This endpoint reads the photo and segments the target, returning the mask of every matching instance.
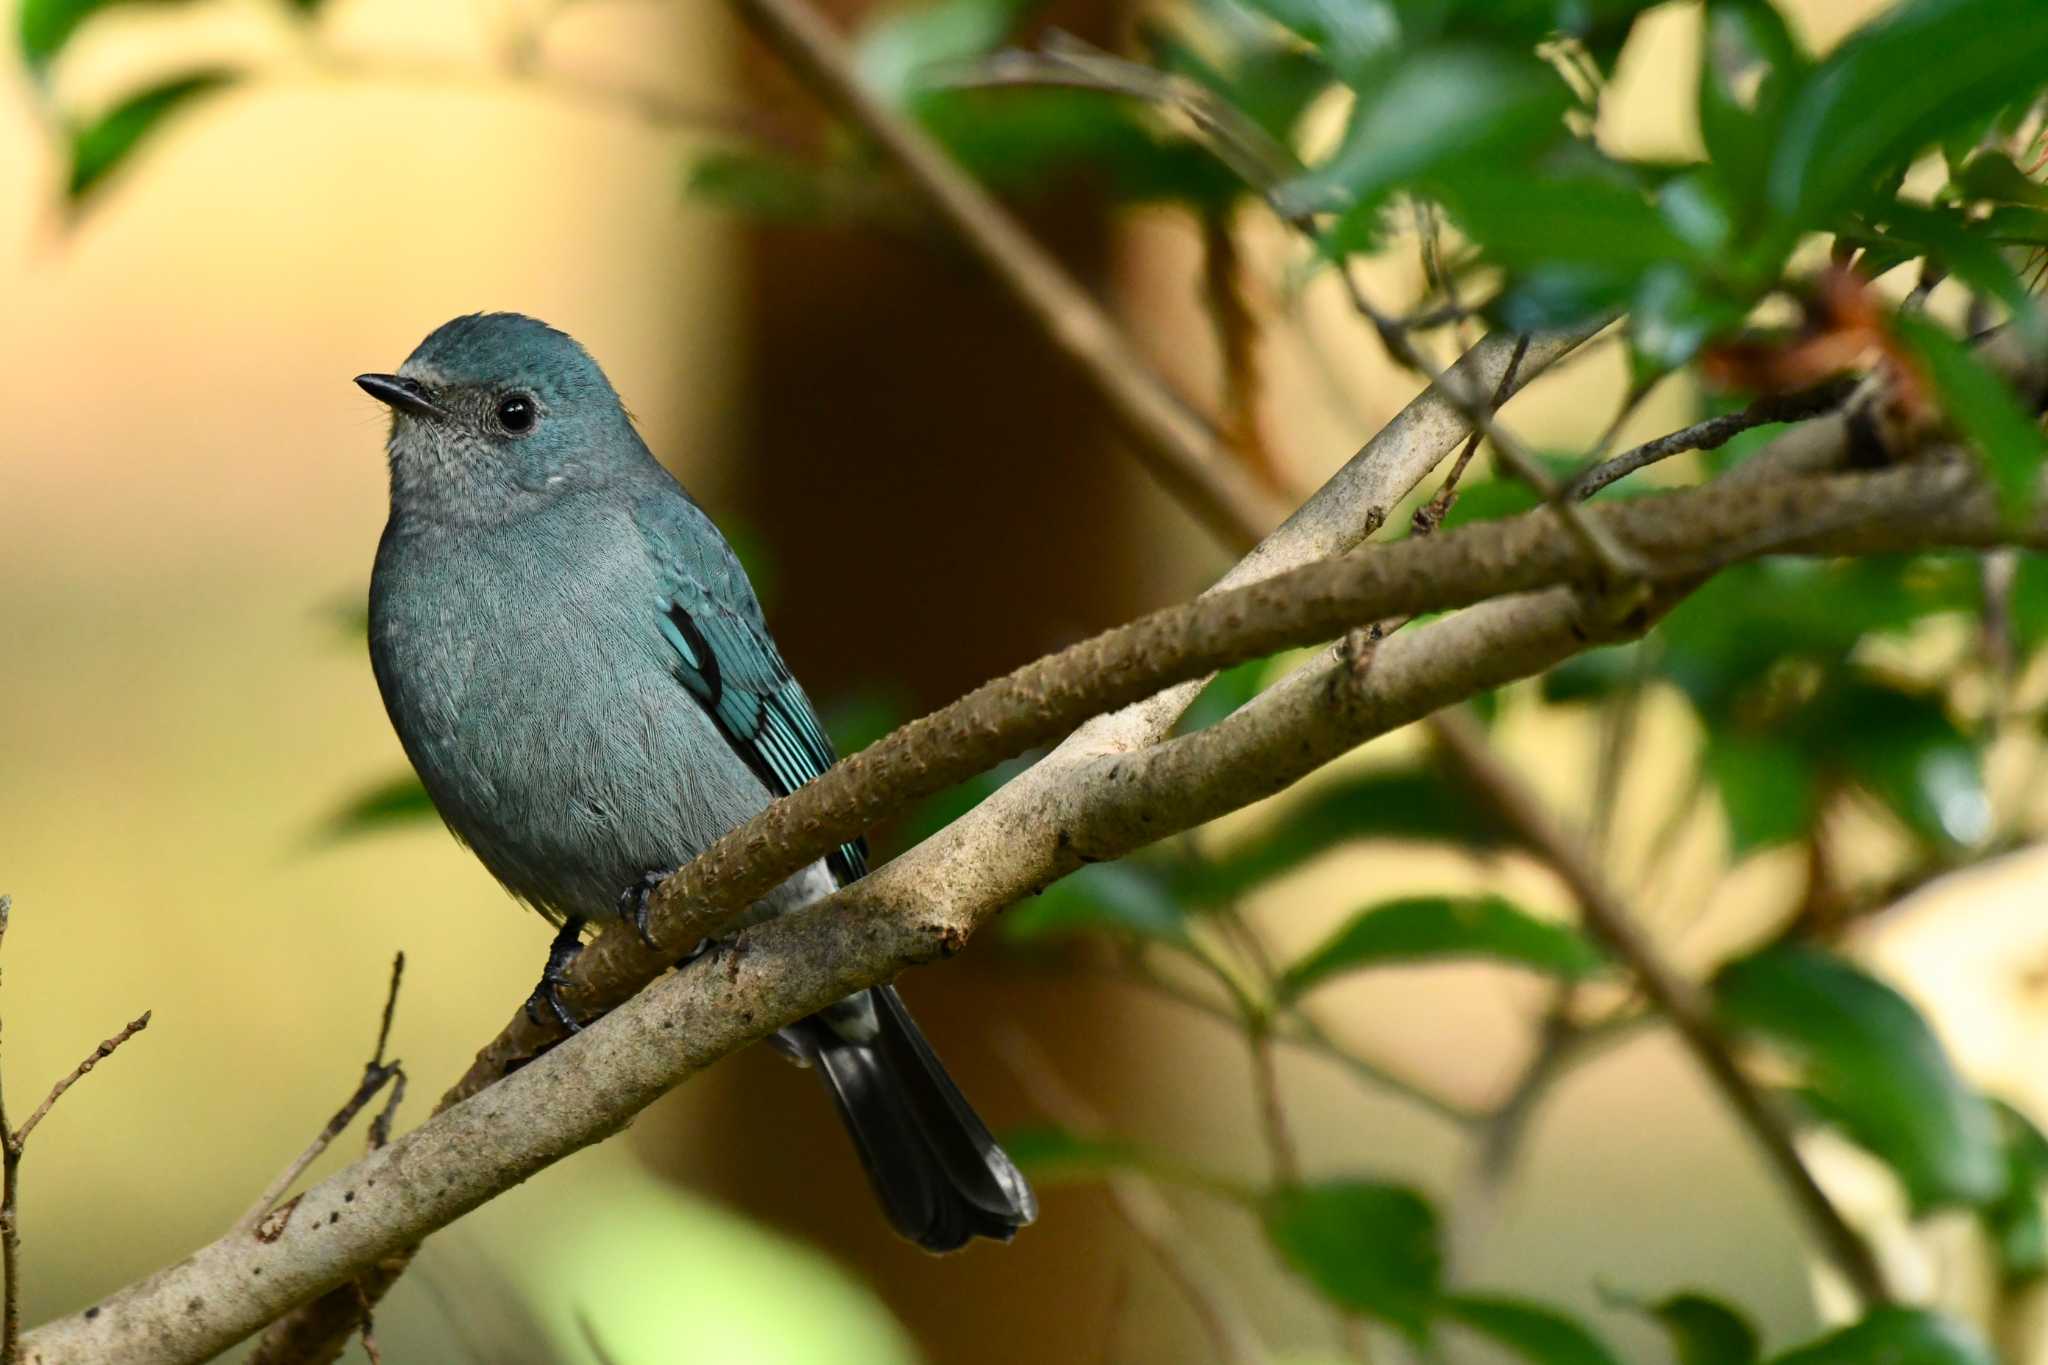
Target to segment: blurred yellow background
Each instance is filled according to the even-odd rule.
[[[360,599],[383,514],[385,413],[348,382],[358,371],[394,368],[427,330],[461,311],[519,309],[565,327],[600,357],[655,448],[718,516],[739,496],[764,361],[739,228],[678,194],[688,134],[489,75],[520,6],[481,0],[333,0],[324,41],[409,75],[323,69],[272,6],[251,0],[127,14],[95,26],[61,74],[61,96],[85,108],[186,54],[234,55],[271,72],[181,118],[71,227],[59,221],[56,158],[24,74],[0,80],[0,885],[17,903],[0,968],[8,1094],[20,1106],[140,1008],[155,1010],[150,1030],[69,1096],[30,1149],[23,1196],[29,1321],[79,1307],[219,1234],[314,1132],[358,1079],[394,950],[409,959],[394,1046],[412,1075],[414,1121],[530,989],[548,939],[437,826],[326,846],[313,836],[342,799],[402,764],[345,610]],[[385,1360],[588,1360],[575,1320],[587,1314],[618,1361],[1183,1360],[1206,1350],[1181,1301],[1091,1189],[1049,1189],[1041,1222],[1013,1247],[932,1263],[888,1240],[810,1080],[748,1055],[688,1088],[622,1139],[562,1164],[444,1236],[379,1318]],[[1501,1203],[1454,1225],[1461,1275],[1599,1312],[1598,1283],[1647,1292],[1699,1285],[1753,1306],[1777,1345],[1809,1329],[1816,1314],[1798,1235],[1759,1162],[1672,1046],[1654,1034],[1627,1041],[1553,1094]],[[1119,1128],[1229,1169],[1260,1170],[1243,1062],[1232,1035],[1173,1007],[1016,968],[986,948],[907,989],[944,998],[934,1034],[999,1125],[1037,1116],[994,1057],[1005,1029],[1038,1039]],[[1545,988],[1475,967],[1408,971],[1335,996],[1338,1018],[1363,1049],[1475,1099],[1494,1095],[1524,1052]],[[711,110],[741,105],[737,36],[719,5],[588,3],[561,17],[545,52],[552,69],[674,93]],[[1365,1170],[1449,1191],[1472,1158],[1452,1129],[1396,1101],[1366,1097],[1330,1067],[1290,1056],[1283,1074],[1311,1170]],[[1414,391],[1359,338],[1340,351],[1342,403],[1276,340],[1273,435],[1298,483],[1311,487]],[[1197,305],[1190,233],[1166,215],[1141,215],[1116,237],[1109,286],[1135,329],[1191,389],[1205,382],[1205,356],[1176,348]],[[1185,596],[1221,565],[1180,516],[1120,471],[1129,579],[1074,621]],[[1256,909],[1283,944],[1308,943],[1361,896],[1442,884],[1443,867],[1350,852],[1267,894]],[[1634,149],[1697,151],[1671,76],[1698,37],[1694,11],[1674,5],[1615,88],[1610,134]],[[1270,1264],[1240,1214],[1191,1205],[1187,1216],[1273,1340],[1306,1354],[1328,1348],[1328,1322]],[[1584,440],[1620,378],[1612,354],[1511,413],[1532,434]],[[921,467],[958,470],[976,519],[1001,517],[976,467],[977,431],[932,427]],[[804,676],[887,681],[889,654],[850,660],[801,632],[783,637]],[[1509,742],[1553,791],[1583,791],[1556,733],[1510,724]],[[1813,0],[1797,7],[1820,45],[1878,6],[1873,0]],[[914,598],[860,594],[884,641],[927,631]],[[1660,1350],[1622,1314],[1600,1325],[1638,1359]],[[759,1115],[742,1162],[721,1122],[747,1104]],[[747,524],[775,564],[784,523],[764,514]],[[1044,528],[976,521],[972,534],[994,545]],[[1002,641],[997,633],[1005,667],[1058,639]],[[820,319],[884,334],[917,318]],[[911,271],[945,275],[913,244],[894,248]],[[1682,393],[1639,418],[1645,428],[1683,415]],[[1768,894],[1768,865],[1727,894]]]

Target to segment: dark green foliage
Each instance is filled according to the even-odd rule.
[[[2025,411],[2011,392],[1955,339],[1920,317],[1902,316],[1897,321],[1900,331],[1926,369],[1949,417],[1977,450],[1998,487],[2008,513],[2016,517],[2034,504],[2038,497],[2044,442],[2039,420]]]
[[[70,167],[65,191],[74,204],[86,197],[127,160],[142,142],[167,118],[198,97],[219,90],[234,78],[227,72],[204,72],[177,78],[136,94],[99,118],[73,129],[70,136]]]
[[[1603,964],[1598,950],[1574,929],[1537,918],[1498,896],[1455,897],[1423,896],[1384,903],[1359,912],[1323,944],[1287,969],[1278,986],[1283,998],[1296,996],[1339,974],[1373,966],[1462,958],[1484,958],[1519,965],[1570,980],[1590,974]]]
[[[1767,737],[1748,738],[1738,735],[1716,735],[1709,739],[1703,760],[1706,774],[1719,794],[1733,851],[1738,855],[1809,836],[1818,810],[1816,774],[1804,755],[1791,744]]]
[[[1494,1295],[1447,1295],[1439,1308],[1442,1316],[1507,1348],[1513,1355],[1536,1365],[1620,1365],[1617,1357],[1585,1327],[1556,1310],[1521,1300]]]
[[[1861,1321],[1813,1343],[1774,1358],[1770,1365],[1998,1365],[1996,1354],[1972,1331],[1960,1322],[1943,1315],[1917,1309],[1887,1308],[1875,1311]]]
[[[1268,830],[1223,854],[1179,870],[1175,879],[1189,897],[1207,903],[1222,903],[1295,868],[1337,845],[1368,838],[1444,841],[1468,848],[1498,847],[1509,839],[1505,829],[1430,769],[1404,767],[1371,772],[1328,786],[1305,798],[1287,803]]]
[[[1712,985],[1721,1020],[1730,1028],[1768,1040],[1802,1067],[1819,1110],[1854,1140],[1885,1160],[1896,1172],[1916,1208],[1990,1202],[2008,1185],[1992,1108],[1957,1075],[1939,1041],[1911,1005],[1893,989],[1832,954],[1805,946],[1774,947],[1724,966]]]
[[[1279,1188],[1269,1197],[1264,1215],[1267,1232],[1284,1259],[1333,1303],[1390,1324],[1415,1341],[1425,1338],[1437,1303],[1442,1267],[1436,1213],[1427,1200],[1405,1187],[1361,1180],[1345,1180]]]
[[[373,785],[349,800],[323,824],[320,835],[325,840],[345,839],[402,825],[431,820],[436,814],[430,798],[413,773],[408,770]]]
[[[1007,1130],[1002,1136],[1002,1145],[1015,1162],[1039,1183],[1095,1179],[1142,1163],[1138,1149],[1126,1141],[1079,1135],[1067,1129],[1047,1125]]]
[[[2008,1183],[1997,1199],[1981,1207],[1979,1211],[2004,1280],[2011,1285],[2035,1280],[2048,1270],[2048,1218],[2043,1209],[2043,1186],[2048,1183],[2048,1140],[2030,1120],[2010,1105],[1994,1100],[2005,1156]]]
[[[1771,206],[1789,229],[1823,225],[1834,211],[1853,204],[1874,185],[1895,174],[1912,155],[2004,107],[2037,93],[2048,80],[2048,28],[2033,0],[1910,0],[1850,37],[1812,72],[1788,102],[1767,182]]]
[[[1233,713],[1259,693],[1270,665],[1270,660],[1259,659],[1240,664],[1219,674],[1207,684],[1183,714],[1177,725],[1178,732],[1186,733],[1205,728]]]
[[[1695,1293],[1681,1293],[1644,1307],[1667,1330],[1677,1365],[1752,1365],[1759,1359],[1760,1343],[1756,1330],[1740,1312],[1714,1298]]]
[[[176,3],[176,0],[22,0],[18,16],[18,41],[24,64],[34,73],[41,75],[87,19],[102,11],[123,6]]]
[[[1172,944],[1186,943],[1188,931],[1184,916],[1168,887],[1143,864],[1131,860],[1088,866],[1045,889],[1040,895],[1010,910],[1002,921],[1005,935],[1016,942],[1088,931],[1104,931]]]

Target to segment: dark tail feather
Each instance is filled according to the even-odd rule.
[[[977,1236],[1006,1241],[1036,1217],[1036,1200],[1026,1181],[951,1080],[892,988],[885,986],[871,990],[880,1031],[872,1042],[850,1042],[815,1015],[784,1032],[783,1038],[822,1075],[891,1224],[905,1237],[934,1253],[956,1250]]]

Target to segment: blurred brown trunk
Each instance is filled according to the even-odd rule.
[[[746,239],[752,382],[730,501],[767,548],[774,585],[769,615],[791,663],[821,707],[855,690],[884,690],[921,712],[1040,653],[1129,616],[1145,606],[1136,483],[1092,395],[974,263],[942,235],[923,240],[855,230],[754,226]],[[1101,1358],[1113,1333],[1133,1251],[1092,1193],[1053,1192],[1042,1220],[1008,1249],[985,1246],[939,1261],[897,1240],[886,1227],[818,1083],[758,1048],[690,1086],[688,1161],[667,1157],[675,1131],[642,1142],[642,1150],[686,1181],[825,1248],[866,1276],[935,1361],[1015,1362]],[[1003,1029],[1025,1030],[1084,1094],[1111,1097],[1127,1084],[1114,991],[1092,981],[1056,981],[1013,964],[985,941],[959,962],[905,981],[906,996],[961,1084],[997,1129],[1037,1119],[994,1048]],[[1032,227],[1084,280],[1099,284],[1111,252],[1106,206],[1070,198],[1026,210]],[[1115,39],[1111,5],[1052,5],[1043,19],[1105,43]],[[809,107],[757,50],[748,52],[750,85],[780,110]],[[843,22],[868,5],[828,5]]]

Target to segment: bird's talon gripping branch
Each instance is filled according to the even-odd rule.
[[[677,868],[670,868],[645,871],[638,883],[622,892],[619,898],[620,917],[632,924],[642,942],[651,950],[659,952],[663,947],[652,934],[649,923],[649,900],[654,890],[675,873]],[[684,965],[702,951],[704,944],[700,943],[688,956],[679,960],[677,965]]]
[[[540,1009],[544,1004],[567,1035],[581,1032],[583,1026],[560,998],[560,988],[567,982],[569,966],[581,951],[584,920],[572,917],[565,919],[551,944],[542,976],[527,1000],[525,1008],[528,1018],[537,1025],[541,1022]]]

